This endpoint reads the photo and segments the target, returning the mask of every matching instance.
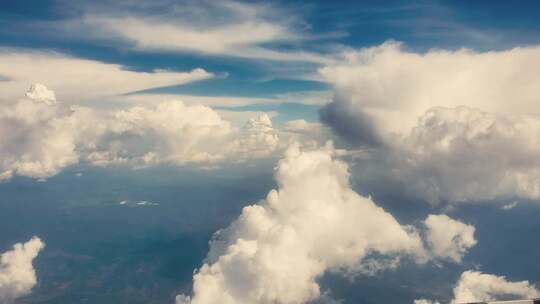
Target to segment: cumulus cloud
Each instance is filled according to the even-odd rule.
[[[295,140],[317,144],[326,138],[316,136],[318,129],[313,125],[304,122],[296,121],[297,127],[281,131],[273,126],[270,117],[263,113],[256,117],[248,120],[243,127],[236,127],[211,108],[201,105],[189,105],[177,100],[164,101],[152,106],[135,106],[122,110],[107,110],[76,106],[71,106],[56,101],[54,93],[41,84],[31,86],[25,97],[12,102],[0,102],[0,179],[9,179],[13,174],[42,179],[54,175],[67,166],[83,162],[88,164],[104,166],[109,165],[147,166],[162,163],[169,163],[179,165],[194,164],[201,165],[218,164],[223,161],[236,162],[265,157],[273,157],[277,151],[282,151],[288,143]]]
[[[13,246],[13,249],[5,252],[0,255],[0,303],[11,303],[17,298],[28,294],[35,285],[37,281],[35,271],[32,264],[33,261],[45,245],[38,237],[34,237],[24,244],[18,243]]]
[[[321,75],[334,86],[334,100],[321,110],[321,119],[350,144],[374,149],[375,159],[382,160],[380,166],[388,168],[389,176],[401,182],[409,195],[436,203],[443,201],[455,202],[492,200],[498,198],[511,199],[515,197],[534,199],[540,198],[540,164],[535,156],[540,150],[540,113],[535,113],[540,77],[534,71],[540,67],[540,47],[517,48],[505,51],[489,52],[431,50],[425,53],[406,52],[398,43],[387,43],[380,46],[349,53],[343,64],[331,65],[320,70]]]
[[[527,299],[532,299],[540,296],[540,291],[533,285],[526,281],[519,281],[517,282],[509,281],[503,276],[498,276],[490,274],[486,274],[476,271],[465,271],[461,276],[454,290],[454,299],[451,303],[462,303],[484,301],[490,301],[499,300],[506,296],[512,296]]]
[[[481,201],[509,197],[520,197],[534,199],[540,198],[540,163],[536,156],[540,151],[540,115],[527,115],[501,116],[466,107],[455,108],[435,108],[428,111],[422,116],[410,134],[401,141],[396,141],[391,146],[395,176],[406,183],[410,192],[432,202],[447,200],[457,202],[471,200]]]
[[[364,260],[373,254],[389,257],[409,256],[422,263],[427,258],[419,234],[411,227],[402,225],[390,214],[375,204],[370,198],[361,196],[351,189],[347,164],[333,158],[331,147],[308,151],[302,150],[297,146],[292,146],[278,165],[275,175],[279,189],[271,190],[264,201],[244,208],[240,217],[227,228],[215,234],[206,262],[193,276],[193,297],[182,295],[177,297],[177,304],[234,303],[302,303],[319,298],[321,291],[316,280],[326,271],[337,270],[361,269]]]
[[[341,108],[346,106],[361,119],[371,119],[376,128],[384,133],[394,132],[403,134],[409,132],[416,122],[418,117],[430,108],[437,107],[455,107],[463,105],[495,113],[510,114],[529,114],[537,105],[537,93],[540,88],[540,76],[535,72],[540,66],[540,48],[536,47],[516,48],[505,51],[477,52],[465,49],[455,51],[431,50],[425,53],[415,53],[404,50],[400,44],[391,42],[380,46],[347,53],[343,63],[327,66],[320,70],[321,76],[334,86],[336,98],[333,103],[342,103]],[[354,121],[346,121],[354,125]]]
[[[110,113],[105,119],[106,129],[102,136],[96,141],[95,149],[87,156],[92,163],[102,165],[111,164],[134,163],[143,165],[164,162],[169,162],[179,164],[215,161],[223,157],[219,144],[225,141],[232,131],[229,123],[225,121],[214,111],[208,107],[199,105],[188,106],[180,101],[167,101],[150,108],[138,106],[125,110]]]
[[[427,228],[426,237],[427,243],[430,250],[437,257],[450,259],[455,262],[460,262],[466,252],[477,243],[477,242],[474,236],[475,228],[474,226],[465,224],[459,221],[452,219],[445,215],[429,215],[424,222]]]
[[[210,78],[212,74],[200,68],[185,72],[179,72],[160,70],[155,70],[150,72],[132,71],[120,65],[73,57],[62,53],[20,49],[0,48],[0,74],[8,78],[10,80],[0,82],[0,90],[2,90],[2,99],[15,99],[32,83],[47,82],[47,85],[54,89],[60,100],[73,102],[90,101],[117,96],[123,94],[158,87],[182,84],[188,82]]]
[[[54,98],[54,94],[42,85],[33,85],[27,94],[28,98],[23,98],[13,102],[4,102],[0,104],[0,179],[10,178],[14,173],[37,178],[43,178],[55,174],[61,169],[78,161],[79,157],[77,150],[78,146],[84,147],[95,138],[100,128],[99,124],[93,123],[94,117],[91,110],[82,108],[71,108],[58,104]]]
[[[453,290],[453,300],[449,303],[453,304],[462,303],[471,303],[509,299],[533,299],[540,296],[540,290],[534,285],[527,281],[508,281],[504,276],[500,276],[489,274],[485,274],[478,271],[464,271]],[[438,304],[439,302],[423,299],[417,299],[414,304]]]

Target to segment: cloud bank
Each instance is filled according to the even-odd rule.
[[[20,243],[15,244],[12,250],[5,252],[0,255],[0,303],[11,303],[16,299],[29,293],[35,285],[37,281],[35,271],[32,264],[33,261],[45,245],[38,237],[34,237],[24,244]]]
[[[390,177],[403,185],[409,195],[435,203],[442,202],[484,201],[505,198],[540,199],[540,164],[537,160],[540,144],[540,112],[531,110],[537,109],[540,76],[535,72],[540,66],[540,47],[517,48],[505,51],[483,53],[465,49],[454,51],[432,50],[425,53],[408,52],[398,43],[386,43],[380,46],[348,53],[342,64],[331,65],[321,69],[319,74],[334,86],[334,100],[320,111],[322,121],[354,147],[370,147],[382,161],[380,165],[391,171]]]
[[[69,106],[56,100],[54,93],[41,84],[31,86],[25,97],[12,102],[0,103],[0,179],[5,180],[17,175],[39,178],[46,178],[56,174],[65,167],[80,163],[103,166],[110,165],[146,166],[164,163],[187,165],[213,166],[225,161],[240,162],[255,158],[273,157],[277,151],[281,151],[292,140],[314,145],[325,139],[319,135],[320,126],[302,121],[287,124],[283,131],[274,128],[268,115],[263,113],[247,121],[242,128],[234,127],[217,112],[207,106],[197,105],[187,105],[177,100],[163,101],[153,106],[135,106],[122,110],[103,110],[79,106]]]
[[[360,272],[372,273],[374,268],[381,269],[396,267],[401,257],[407,257],[424,264],[430,257],[458,261],[467,248],[474,245],[473,228],[443,216],[431,216],[426,222],[431,247],[437,249],[432,252],[426,250],[418,232],[414,227],[402,225],[390,214],[374,203],[370,198],[361,196],[351,189],[347,164],[333,158],[334,150],[330,147],[312,150],[301,150],[298,145],[293,145],[279,162],[275,175],[279,187],[269,192],[265,200],[244,208],[240,217],[227,228],[216,233],[210,245],[210,251],[203,266],[195,272],[193,279],[193,296],[178,295],[176,304],[241,303],[304,303],[319,298],[322,290],[316,280],[327,271]],[[454,227],[444,235],[440,230],[441,222],[449,223]],[[450,255],[442,251],[443,247],[451,251]]]

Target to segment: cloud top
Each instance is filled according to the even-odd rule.
[[[35,271],[32,263],[42,249],[46,246],[38,237],[34,237],[25,243],[18,243],[14,245],[12,250],[7,251],[0,255],[0,303],[12,303],[15,299],[24,295],[28,294],[35,285],[37,281]]]
[[[177,304],[240,303],[305,303],[318,298],[322,294],[316,279],[327,271],[361,272],[370,273],[379,270],[396,267],[401,257],[408,257],[420,263],[426,262],[430,257],[459,261],[463,253],[475,243],[472,234],[474,228],[444,216],[431,216],[427,221],[431,247],[435,249],[432,253],[427,253],[418,232],[411,226],[401,225],[393,216],[377,205],[368,197],[364,197],[351,190],[348,167],[344,162],[334,159],[334,150],[330,147],[312,150],[304,150],[293,144],[278,164],[275,175],[278,188],[269,192],[265,200],[244,208],[239,218],[227,228],[216,233],[212,242],[209,254],[203,266],[195,272],[193,279],[193,296],[181,295],[177,296]],[[444,236],[439,229],[443,221],[455,227]],[[443,252],[443,247],[453,254]]]

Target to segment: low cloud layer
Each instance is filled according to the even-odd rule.
[[[8,304],[13,302],[16,299],[29,293],[37,282],[35,270],[31,264],[45,245],[38,237],[34,237],[26,243],[18,243],[13,246],[13,249],[5,252],[0,255],[0,302]]]
[[[218,164],[222,161],[237,162],[255,158],[272,157],[276,151],[281,151],[290,141],[297,140],[307,144],[319,143],[323,139],[316,125],[300,121],[288,123],[282,131],[274,128],[268,115],[262,114],[250,120],[241,128],[234,127],[211,108],[200,105],[187,105],[180,101],[163,101],[154,106],[136,106],[123,110],[109,111],[77,106],[70,106],[57,101],[53,92],[41,84],[32,85],[25,98],[0,104],[0,179],[8,179],[14,175],[28,176],[35,178],[46,178],[57,173],[65,167],[83,162],[88,164],[104,166],[109,165],[147,166],[162,163],[170,163],[178,165],[195,164],[206,166]]]
[[[320,70],[321,75],[334,86],[334,100],[320,111],[321,119],[352,146],[372,148],[375,156],[390,173],[385,175],[402,184],[408,195],[435,203],[443,201],[456,202],[519,198],[540,199],[540,164],[536,156],[540,151],[540,112],[530,111],[536,109],[540,78],[535,72],[540,66],[540,49],[535,47],[517,48],[506,51],[480,53],[469,50],[448,51],[434,50],[422,54],[405,51],[398,43],[387,43],[380,46],[349,53],[343,64],[329,66]]]
[[[476,271],[464,271],[453,290],[454,298],[450,304],[479,302],[509,299],[533,299],[540,296],[540,290],[535,286],[527,281],[509,281],[503,276],[499,276],[490,274],[486,274]],[[438,304],[439,302],[423,299],[415,300],[415,304]]]
[[[436,250],[428,253],[417,229],[411,226],[402,225],[390,214],[374,203],[370,198],[361,196],[351,189],[347,164],[333,158],[334,151],[331,147],[305,151],[294,144],[279,163],[275,173],[278,189],[270,191],[265,200],[244,208],[240,217],[227,228],[216,233],[212,242],[210,251],[204,264],[193,276],[193,296],[179,295],[176,304],[243,303],[304,303],[319,298],[322,290],[316,280],[327,271],[360,272],[371,273],[375,270],[396,267],[402,257],[408,257],[419,263],[426,263],[431,258],[459,261],[466,249],[474,245],[473,228],[444,216],[431,216],[426,222],[430,247]],[[441,221],[454,227],[443,236],[440,230]],[[453,254],[442,252],[443,247]]]

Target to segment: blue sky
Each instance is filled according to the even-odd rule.
[[[120,64],[129,69],[144,71],[156,69],[165,69],[182,71],[200,67],[216,74],[218,78],[188,85],[154,89],[153,92],[179,93],[192,95],[265,97],[292,92],[328,90],[328,86],[317,81],[315,73],[322,64],[300,58],[287,61],[226,55],[219,52],[209,54],[198,50],[137,49],[128,40],[92,33],[92,27],[70,29],[77,20],[89,14],[107,14],[112,18],[125,15],[152,17],[166,21],[172,17],[182,20],[182,7],[211,7],[210,2],[180,1],[178,17],[167,10],[168,1],[160,1],[149,7],[138,7],[128,2],[120,4],[104,1],[93,4],[80,1],[40,1],[30,5],[19,1],[3,0],[0,15],[0,41],[1,46],[54,50],[79,57]],[[538,4],[534,1],[522,2],[518,5],[504,1],[371,1],[344,1],[334,2],[322,1],[306,3],[302,1],[277,1],[264,3],[270,13],[260,18],[269,22],[293,27],[286,29],[300,36],[287,41],[269,40],[261,44],[266,48],[284,53],[300,50],[308,51],[321,56],[334,56],[343,49],[369,47],[391,40],[403,42],[409,49],[422,51],[432,48],[456,49],[464,47],[479,50],[495,50],[538,43],[540,26],[536,14]],[[214,22],[208,16],[204,16],[199,23],[204,27]],[[223,22],[235,22],[238,16],[229,16]],[[300,102],[291,97],[286,102]]]

